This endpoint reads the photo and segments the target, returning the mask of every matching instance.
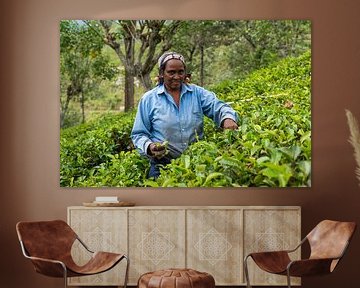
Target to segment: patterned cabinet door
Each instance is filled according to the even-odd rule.
[[[127,253],[127,214],[126,209],[103,209],[105,208],[77,209],[68,209],[68,220],[69,224],[89,248],[94,251],[102,251],[120,253]],[[123,284],[125,272],[126,261],[122,261],[116,266],[107,272],[91,276],[69,278],[69,285],[90,285],[95,286],[114,285],[119,286]],[[89,258],[89,253],[76,241],[72,251],[74,259],[77,263],[84,264]]]
[[[185,268],[185,210],[179,209],[129,209],[129,254],[131,261],[129,280],[129,284],[136,285],[138,279],[141,274],[151,271],[159,270],[167,268]]]
[[[187,267],[200,271],[209,273],[214,276],[216,285],[238,285],[243,282],[242,267],[242,261],[243,257],[242,248],[242,210],[210,209],[202,210],[187,210]]]
[[[301,242],[300,220],[301,221],[299,208],[289,209],[265,209],[245,209],[244,214],[244,256],[252,252],[293,249]],[[253,285],[286,285],[286,276],[281,276],[267,273],[258,268],[251,258],[248,262],[250,282]],[[293,285],[300,285],[300,281],[299,278],[292,278],[291,280]],[[299,259],[301,255],[300,249],[291,256]]]

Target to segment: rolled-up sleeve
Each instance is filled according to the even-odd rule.
[[[239,119],[238,115],[232,107],[223,101],[218,99],[214,93],[202,88],[201,87],[199,92],[201,96],[201,104],[204,114],[215,122],[218,127],[220,127],[222,123],[225,119],[231,119],[238,123]]]

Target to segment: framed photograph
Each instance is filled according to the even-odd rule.
[[[108,20],[60,20],[60,187],[311,187],[311,20]]]

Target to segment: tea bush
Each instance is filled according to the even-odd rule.
[[[192,144],[180,157],[162,169],[160,177],[155,181],[145,179],[149,168],[148,161],[140,156],[133,148],[129,137],[134,118],[134,112],[109,115],[98,120],[75,128],[64,129],[61,133],[61,186],[90,187],[116,186],[189,187],[244,187],[251,186],[298,187],[311,186],[311,54],[308,52],[297,58],[288,58],[267,68],[256,71],[241,81],[226,81],[210,88],[220,98],[230,103],[240,116],[239,129],[235,131],[225,130],[218,130],[210,120],[205,121],[205,139]]]
[[[134,111],[129,113],[107,114],[102,116],[96,120],[77,126],[61,130],[60,141],[60,185],[64,187],[82,186],[82,182],[96,174],[99,169],[106,163],[112,160],[116,154],[122,151],[129,151],[133,150],[133,145],[130,138],[130,134],[135,115]]]

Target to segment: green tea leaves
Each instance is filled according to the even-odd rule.
[[[211,88],[219,98],[231,103],[232,107],[238,112],[240,119],[239,128],[235,130],[224,130],[216,128],[213,122],[206,118],[204,129],[205,138],[194,143],[177,159],[172,160],[170,164],[162,168],[160,177],[156,180],[146,179],[149,168],[148,159],[140,156],[131,143],[130,134],[135,116],[133,112],[102,116],[99,120],[72,128],[61,130],[60,173],[60,185],[64,187],[227,187],[305,187],[311,185],[311,81],[310,73],[311,65],[311,56],[308,52],[298,58],[286,58],[275,65],[254,72],[245,79],[225,82]],[[166,141],[160,145],[167,146]]]

